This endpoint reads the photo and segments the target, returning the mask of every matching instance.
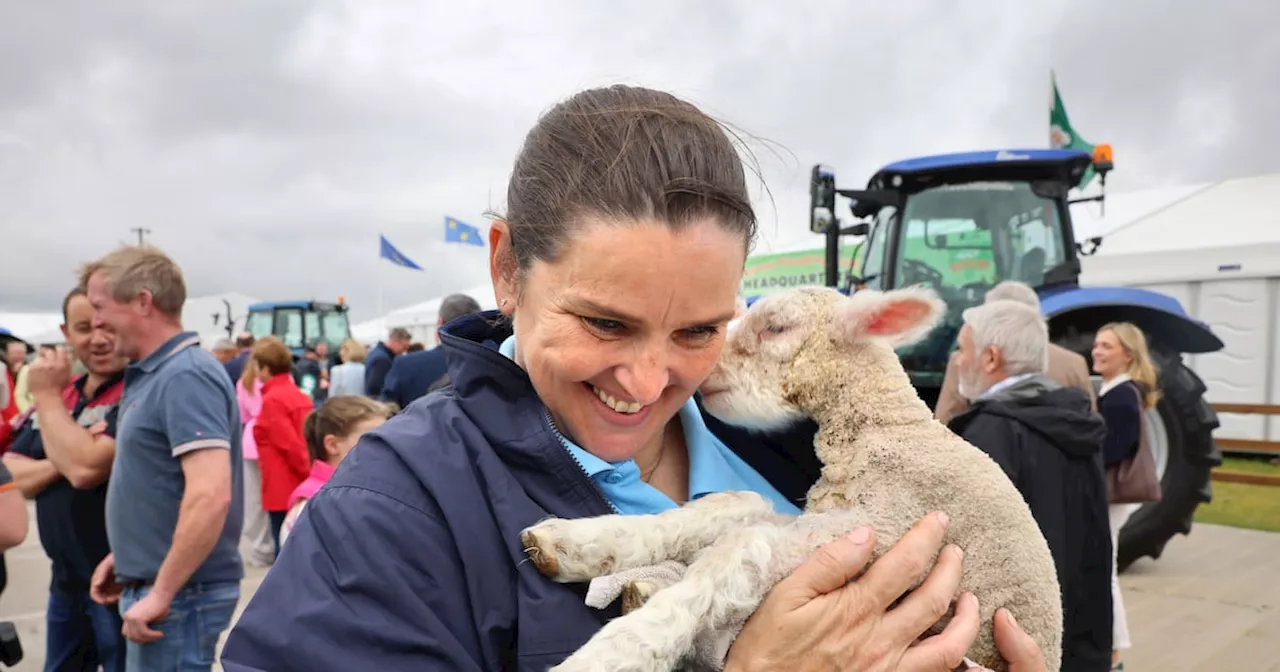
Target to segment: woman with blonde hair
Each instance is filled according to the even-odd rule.
[[[1157,386],[1157,373],[1150,354],[1144,333],[1132,323],[1118,322],[1104,325],[1096,333],[1092,356],[1094,370],[1103,380],[1098,399],[1098,409],[1106,421],[1107,435],[1104,444],[1104,460],[1110,481],[1115,471],[1138,455],[1146,411],[1155,407],[1160,395]],[[1113,551],[1112,586],[1113,614],[1113,670],[1123,670],[1123,664],[1119,660],[1119,652],[1131,647],[1126,616],[1115,563],[1119,532],[1132,514],[1143,505],[1139,503],[1123,502],[1110,504],[1109,513]]]
[[[258,377],[258,367],[251,357],[246,359],[240,378],[236,382],[236,394],[241,417],[245,500],[242,540],[249,548],[247,559],[250,565],[262,567],[269,566],[274,558],[274,543],[271,536],[269,519],[261,504],[261,474],[259,466],[257,445],[254,436],[254,426],[261,407],[261,394],[262,382]]]
[[[330,380],[329,397],[334,397],[344,395],[359,395],[364,393],[364,381],[366,350],[359,342],[352,338],[347,338],[339,348],[339,357],[342,363],[332,368],[329,373]]]

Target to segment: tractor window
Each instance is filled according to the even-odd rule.
[[[1050,204],[1015,216],[1009,222],[1013,259],[1007,277],[1025,282],[1034,287],[1043,284],[1045,272],[1065,262],[1061,228],[1056,223],[1058,218],[1056,210]]]
[[[292,349],[303,347],[303,318],[301,309],[278,309],[275,314],[274,333],[281,338],[286,346]]]
[[[893,232],[893,224],[897,209],[891,205],[880,210],[877,214],[867,242],[862,275],[864,286],[871,289],[881,289],[885,262],[887,243]]]
[[[309,310],[304,313],[305,341],[309,344],[315,343],[322,339],[321,320],[319,315],[314,311]]]
[[[273,320],[273,312],[270,310],[260,311],[251,312],[248,316],[246,324],[246,330],[253,335],[255,340],[259,340],[272,334]]]
[[[981,229],[975,221],[970,219],[908,219],[902,231],[895,269],[895,276],[898,287],[924,284],[936,290],[944,300],[968,285],[994,285],[998,276],[995,261],[995,252],[990,231]],[[911,207],[909,202],[906,210],[910,217]]]
[[[331,349],[340,347],[343,341],[350,337],[349,322],[347,312],[336,311],[326,311],[321,313],[321,321],[324,339],[330,344]]]
[[[1037,196],[1027,182],[986,182],[934,187],[911,195],[907,200],[895,263],[895,285],[902,286],[924,283],[936,289],[948,303],[980,301],[986,289],[1003,279],[1021,280],[1035,286],[1042,284],[1045,271],[1065,261],[1060,217],[1054,199]]]

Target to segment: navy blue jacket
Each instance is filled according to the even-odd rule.
[[[1144,411],[1141,404],[1141,389],[1133,381],[1125,381],[1110,390],[1098,400],[1098,409],[1106,424],[1107,433],[1103,451],[1105,466],[1109,468],[1133,457],[1139,448],[1141,424],[1144,420]]]
[[[368,353],[365,363],[365,394],[376,399],[380,397],[386,377],[393,363],[395,356],[383,342],[379,341]]]
[[[548,425],[546,412],[524,371],[493,348],[511,332],[495,324],[496,311],[472,315],[449,324],[442,335],[452,386],[420,399],[359,442],[324,488],[310,501],[273,566],[228,637],[221,662],[227,672],[286,672],[336,669],[386,672],[528,670],[541,672],[565,659],[619,611],[618,603],[603,612],[584,606],[585,584],[558,584],[538,574],[520,546],[519,531],[549,515],[569,518],[609,514],[609,506]],[[812,449],[813,423],[802,424],[789,434],[766,441],[708,418],[708,426],[786,496],[800,502],[819,472]]]
[[[239,381],[251,353],[251,350],[243,350],[233,358],[224,364],[228,374],[232,381],[233,386]]]
[[[381,391],[381,400],[394,402],[402,408],[409,406],[412,402],[426,394],[433,383],[447,372],[447,363],[445,353],[441,346],[433,349],[407,353],[394,359]]]

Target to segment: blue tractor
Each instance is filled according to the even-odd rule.
[[[1162,500],[1142,507],[1121,530],[1117,562],[1122,569],[1144,555],[1157,559],[1174,533],[1189,533],[1195,508],[1211,499],[1210,470],[1222,461],[1211,433],[1220,423],[1204,397],[1205,385],[1182,361],[1182,354],[1215,352],[1224,346],[1207,325],[1189,316],[1175,298],[1136,288],[1079,286],[1080,258],[1092,253],[1101,242],[1097,237],[1079,245],[1073,233],[1070,203],[1105,200],[1105,177],[1112,166],[1109,147],[1102,145],[1092,154],[1075,150],[1049,149],[982,151],[907,159],[880,168],[862,190],[836,189],[834,170],[815,165],[811,179],[810,230],[826,237],[826,284],[850,292],[860,288],[889,289],[924,283],[937,291],[949,307],[945,321],[922,342],[898,351],[920,395],[932,408],[936,403],[949,356],[954,349],[964,309],[982,303],[987,290],[1002,279],[1019,279],[1037,288],[1053,341],[1090,359],[1094,331],[1106,322],[1124,320],[1138,325],[1147,334],[1158,368],[1163,399],[1148,414],[1148,432],[1163,486]],[[864,236],[861,268],[839,269],[841,239],[849,235]],[[1103,195],[1072,199],[1069,194],[1090,167],[1101,177]],[[846,228],[835,215],[837,194],[848,198],[856,221]]]
[[[336,303],[313,301],[288,301],[255,303],[249,306],[245,329],[257,339],[270,335],[278,337],[290,348],[296,359],[303,356],[306,346],[321,342],[326,344],[331,365],[336,365],[340,346],[350,335],[348,308],[341,296]]]

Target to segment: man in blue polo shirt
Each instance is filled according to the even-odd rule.
[[[119,415],[116,453],[107,495],[107,531],[112,551],[95,570],[90,595],[102,603],[120,602],[129,670],[211,671],[219,636],[229,625],[237,603],[244,571],[237,544],[242,526],[242,461],[239,411],[232,386],[223,366],[199,345],[199,336],[182,328],[181,315],[186,293],[182,272],[174,262],[154,247],[123,247],[82,268],[81,278],[94,309],[94,326],[105,325],[117,334],[117,351],[134,362],[126,369],[124,394]]]
[[[93,602],[88,594],[93,570],[109,552],[105,521],[106,483],[115,451],[116,419],[127,361],[115,352],[115,337],[109,330],[92,327],[93,309],[83,289],[76,288],[64,300],[62,333],[77,358],[89,372],[72,380],[72,354],[62,349],[43,353],[29,366],[28,381],[34,404],[22,420],[3,459],[24,495],[35,500],[39,538],[53,567],[46,617],[46,670],[102,669],[109,672],[125,670],[125,647],[119,610]]]

